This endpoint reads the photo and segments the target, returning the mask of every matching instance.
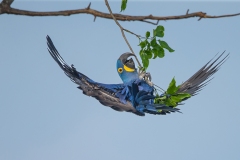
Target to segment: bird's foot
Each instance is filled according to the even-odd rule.
[[[153,86],[153,83],[151,82],[152,78],[150,72],[141,71],[140,73],[139,71],[139,79],[142,79],[146,81],[146,83],[147,83],[151,86]]]

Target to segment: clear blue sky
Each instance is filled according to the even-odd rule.
[[[45,36],[49,34],[63,58],[70,64],[74,64],[78,70],[96,81],[104,83],[120,83],[121,81],[116,71],[115,65],[118,57],[129,50],[122,37],[119,29],[113,21],[99,18],[93,23],[93,15],[76,15],[68,17],[31,17],[11,15],[0,15],[0,46],[1,50],[0,69],[1,77],[0,82],[0,160],[66,160],[100,160],[144,160],[148,159],[193,160],[213,159],[222,160],[240,160],[240,127],[239,86],[240,78],[239,74],[240,66],[240,16],[231,18],[213,19],[203,19],[199,21],[195,18],[162,22],[159,23],[165,27],[165,39],[175,51],[174,53],[167,53],[165,58],[151,61],[149,69],[153,77],[153,81],[163,88],[167,88],[169,82],[175,76],[178,84],[186,80],[199,69],[218,52],[226,51],[231,53],[230,57],[217,74],[211,83],[198,95],[186,101],[185,105],[180,107],[183,114],[176,113],[165,116],[146,115],[145,117],[140,117],[130,113],[115,111],[100,104],[97,100],[83,95],[76,85],[69,80],[48,53]],[[124,14],[141,15],[146,15],[150,14],[163,16],[185,14],[188,8],[189,13],[199,11],[206,12],[211,15],[231,14],[240,12],[240,2],[133,2],[129,1],[128,7]],[[14,2],[12,6],[17,8],[38,11],[45,11],[84,8],[88,5],[89,1],[79,2],[29,2]],[[144,35],[147,30],[152,30],[156,26],[138,22],[120,22],[124,27],[138,34]],[[105,12],[108,12],[104,2],[92,1],[92,8]],[[135,52],[139,53],[138,39],[131,35],[126,34]],[[110,2],[113,11],[119,13],[120,7],[120,2]]]

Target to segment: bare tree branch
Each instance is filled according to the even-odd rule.
[[[0,14],[5,13],[2,11],[7,10],[11,7],[10,6],[14,0],[3,0],[0,4]]]
[[[54,11],[48,12],[37,12],[33,11],[21,10],[10,7],[10,6],[13,1],[14,0],[3,0],[0,4],[0,14],[13,14],[17,15],[34,16],[68,16],[76,14],[90,14],[94,16],[94,20],[97,17],[99,17],[107,19],[112,19],[114,18],[110,14],[98,11],[90,8],[91,2],[86,8],[73,10]],[[203,12],[199,12],[189,13],[189,9],[186,14],[182,15],[168,16],[155,16],[151,15],[141,16],[126,15],[120,14],[113,14],[116,20],[121,21],[138,21],[157,25],[159,21],[164,20],[164,21],[169,20],[175,20],[191,18],[197,17],[199,18],[198,20],[205,18],[220,18],[238,16],[240,15],[240,13],[223,15],[215,16],[207,15],[207,14]],[[151,20],[154,21],[158,21],[156,22],[151,22]]]
[[[15,0],[3,0],[2,3],[2,4],[10,6],[13,2]]]

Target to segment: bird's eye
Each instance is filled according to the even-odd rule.
[[[123,69],[122,68],[118,68],[118,72],[121,73],[123,72]]]

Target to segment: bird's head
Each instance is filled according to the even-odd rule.
[[[120,77],[124,83],[127,83],[138,78],[138,77],[137,68],[136,70],[134,62],[132,58],[128,59],[128,57],[132,56],[136,56],[134,54],[130,53],[125,53],[121,55],[117,61],[117,66],[116,64],[117,70],[117,71]]]

